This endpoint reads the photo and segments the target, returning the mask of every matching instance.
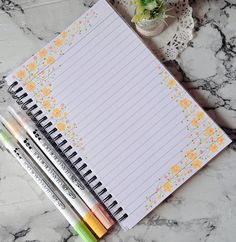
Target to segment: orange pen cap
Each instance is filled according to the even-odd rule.
[[[107,229],[111,228],[114,224],[115,223],[114,221],[108,213],[103,207],[101,204],[97,203],[92,209],[92,211],[95,215],[100,221],[104,226]]]
[[[100,238],[104,235],[106,234],[107,230],[105,228],[99,221],[91,211],[87,213],[85,217],[83,217],[83,219],[99,238]]]

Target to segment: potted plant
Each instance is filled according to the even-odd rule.
[[[161,32],[162,32],[165,26],[165,20],[167,16],[166,11],[167,13],[166,4],[164,0],[133,0],[133,3],[136,8],[135,14],[132,19],[132,22],[134,22],[138,31],[139,32],[143,35],[149,37],[157,35]]]

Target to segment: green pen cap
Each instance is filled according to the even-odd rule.
[[[0,141],[3,145],[9,143],[12,139],[8,133],[6,132],[4,132],[3,128],[2,130],[0,125],[0,127]]]
[[[97,242],[97,240],[91,232],[84,223],[85,222],[81,221],[77,223],[74,227],[74,229],[83,240],[85,242]]]

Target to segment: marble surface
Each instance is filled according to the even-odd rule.
[[[133,229],[124,233],[118,226],[114,227],[102,241],[121,242],[181,242],[213,241],[218,242],[234,242],[236,237],[236,148],[235,144],[236,134],[236,14],[236,0],[193,0],[189,2],[193,8],[193,12],[195,23],[194,39],[190,42],[188,48],[174,61],[167,63],[168,67],[206,110],[234,141],[230,146],[179,189]],[[8,101],[6,94],[6,87],[2,78],[55,36],[95,2],[90,0],[0,0],[0,107],[4,106]],[[14,159],[5,152],[0,151],[0,242],[70,242],[81,241],[74,234],[73,230],[40,190]]]

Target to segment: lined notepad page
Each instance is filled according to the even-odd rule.
[[[36,60],[38,70],[32,70],[33,74],[24,84],[28,92],[48,115],[60,131],[75,145],[77,139],[77,152],[81,154],[88,166],[102,183],[102,187],[106,187],[108,191],[124,210],[128,214],[128,218],[121,222],[122,226],[127,229],[132,227],[171,193],[228,144],[230,140],[213,122],[165,69],[152,53],[148,50],[140,39],[114,11],[106,1],[101,0],[91,9],[58,37],[23,65],[27,70],[35,68],[31,63]],[[15,77],[24,81],[24,72],[19,69],[7,79],[10,84]]]

